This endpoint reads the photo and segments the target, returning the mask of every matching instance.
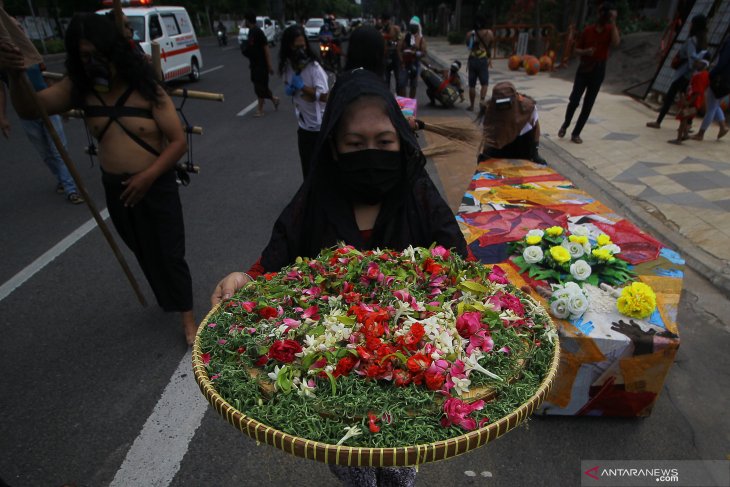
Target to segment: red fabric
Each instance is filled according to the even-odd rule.
[[[612,225],[594,221],[593,223],[610,237],[612,242],[622,248],[619,257],[634,265],[645,262],[656,260],[663,245],[652,237],[644,233],[631,223],[626,220],[621,220]]]
[[[259,257],[255,263],[251,266],[247,272],[254,280],[265,273],[265,269],[264,268],[261,264],[261,257]]]
[[[690,97],[694,96],[696,97],[694,101],[693,106],[699,110],[704,106],[704,94],[710,83],[709,72],[710,71],[704,70],[694,74],[691,79],[688,95]]]
[[[611,34],[614,27],[610,24],[605,24],[602,28],[602,32],[597,32],[598,25],[590,25],[585,28],[580,39],[577,44],[578,49],[585,49],[593,47],[595,52],[590,56],[581,56],[594,61],[605,61],[608,59],[609,49],[611,42]]]
[[[529,229],[536,228],[543,228],[553,226],[567,226],[567,217],[564,212],[544,207],[537,207],[533,208],[518,208],[489,212],[461,213],[465,224],[484,229],[488,229],[487,233],[478,238],[479,246],[484,247],[496,244],[516,241],[524,237]]]

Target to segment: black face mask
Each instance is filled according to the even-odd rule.
[[[417,26],[412,25],[409,29],[411,34],[415,35],[419,33],[419,27]]]
[[[295,49],[291,56],[291,63],[294,70],[298,72],[302,70],[310,60],[304,48],[299,48]]]
[[[96,56],[92,55],[89,61],[84,64],[84,70],[89,80],[91,80],[94,90],[103,93],[109,92],[111,83],[112,73],[108,63]]]
[[[337,166],[339,170],[337,174],[340,186],[348,197],[355,203],[363,203],[372,205],[383,201],[385,195],[395,188],[402,179],[403,173],[402,154],[398,151],[390,151],[374,149],[367,149],[358,151],[338,154]]]

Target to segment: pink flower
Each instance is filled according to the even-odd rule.
[[[476,420],[468,416],[475,410],[481,410],[484,406],[484,401],[480,400],[470,404],[453,397],[446,400],[444,404],[443,409],[445,416],[441,420],[441,426],[446,427],[454,425],[458,426],[465,430],[470,431],[476,429],[477,425]]]
[[[464,338],[468,338],[475,333],[481,328],[481,316],[479,312],[465,312],[456,319],[456,327],[459,334]]]
[[[310,318],[314,320],[318,320],[320,319],[320,315],[318,315],[318,308],[316,305],[310,307],[305,310],[304,311],[301,316],[304,319]]]
[[[316,298],[321,296],[321,288],[317,286],[314,286],[314,287],[306,289],[303,290],[302,293],[309,296]]]
[[[211,356],[210,353],[205,353],[201,354],[201,359],[204,364],[207,365],[210,363]]]
[[[469,345],[467,346],[466,353],[470,356],[475,348],[480,349],[485,352],[489,352],[493,349],[494,343],[492,339],[485,330],[480,330],[469,338]]]
[[[450,256],[450,251],[447,249],[441,246],[436,246],[431,250],[431,254],[436,257],[440,257],[442,259],[448,259]]]
[[[380,271],[378,264],[374,262],[370,262],[367,267],[366,274],[365,272],[365,277],[370,280],[374,280],[381,281],[383,280],[384,276]]]
[[[505,346],[504,346],[497,351],[503,353],[504,353],[508,355],[512,352],[511,351],[509,347]]]
[[[298,320],[296,320],[289,318],[284,318],[283,323],[285,325],[286,325],[285,333],[289,332],[291,329],[295,329],[299,327],[302,323]]]
[[[499,284],[508,284],[508,280],[506,274],[503,269],[496,265],[494,265],[491,270],[490,274],[488,275],[488,279],[492,282]]]
[[[208,324],[208,327],[211,328],[215,328],[217,325],[218,324],[212,322]]]
[[[241,302],[240,305],[243,308],[248,312],[249,312],[253,311],[256,305],[254,302],[246,301],[248,302]]]
[[[518,297],[511,294],[498,291],[495,295],[491,296],[488,300],[493,306],[499,310],[511,310],[516,316],[524,317],[525,313],[524,308]]]
[[[225,345],[227,342],[228,341],[224,339],[220,339],[216,342],[221,345]]]
[[[447,372],[451,365],[447,360],[442,359],[438,359],[433,361],[431,365],[427,370],[427,372],[444,374]]]

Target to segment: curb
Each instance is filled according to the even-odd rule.
[[[601,177],[584,163],[554,141],[548,136],[541,136],[540,147],[555,154],[554,160],[549,160],[549,166],[570,179],[583,190],[596,197],[617,212],[638,225],[661,242],[679,252],[687,265],[715,286],[730,294],[730,264],[708,253],[674,229],[663,223],[659,217],[660,212],[646,201],[630,197],[606,179]],[[448,65],[440,56],[430,51],[426,57],[441,66]]]

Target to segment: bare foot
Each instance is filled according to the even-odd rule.
[[[196,336],[198,327],[195,321],[194,315],[192,310],[189,311],[181,312],[182,325],[183,325],[186,341],[189,346],[193,346]]]

